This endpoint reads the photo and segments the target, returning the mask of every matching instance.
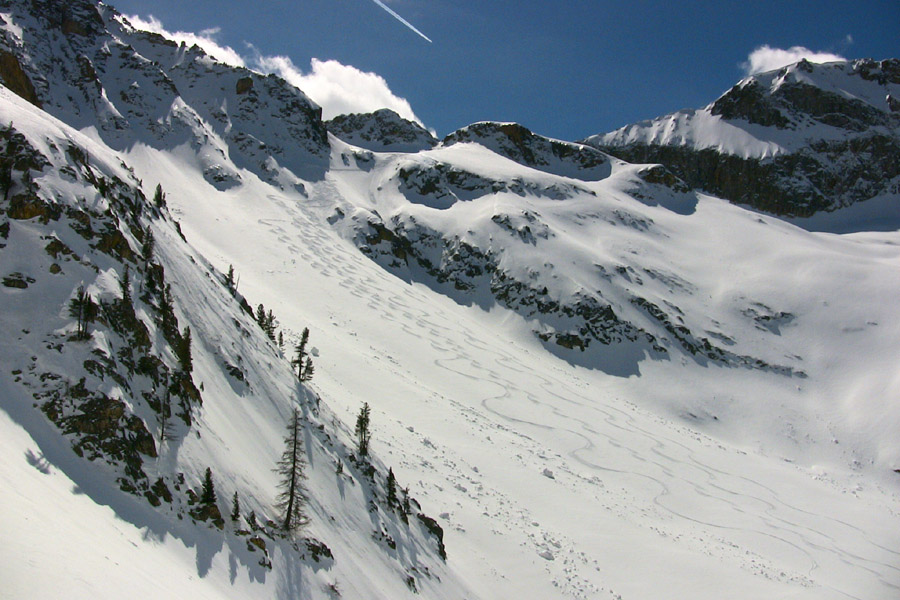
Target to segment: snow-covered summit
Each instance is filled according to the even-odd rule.
[[[896,191],[900,168],[894,158],[900,149],[900,60],[890,59],[881,61],[863,60],[818,64],[802,61],[780,69],[747,77],[703,109],[685,110],[588,138],[584,142],[631,161],[661,162],[692,185],[735,201],[780,213],[807,215],[819,210],[829,210]]]

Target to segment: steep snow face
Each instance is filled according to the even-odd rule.
[[[387,152],[416,152],[432,148],[439,142],[432,134],[417,123],[402,118],[395,112],[388,109],[381,109],[373,113],[341,115],[324,123],[328,130],[343,141],[372,151]]]
[[[830,210],[880,196],[896,197],[900,188],[900,165],[896,161],[900,142],[900,60],[892,59],[879,62],[863,60],[815,65],[804,61],[784,68],[746,78],[707,107],[697,110],[686,110],[587,138],[586,142],[630,161],[662,162],[692,186],[771,212],[795,216],[808,216],[820,210]]]
[[[611,593],[629,597],[793,596],[811,598],[890,596],[897,585],[895,529],[898,486],[892,471],[900,454],[893,431],[899,420],[891,349],[900,337],[890,297],[898,291],[896,234],[837,236],[813,234],[712,198],[649,183],[638,174],[648,167],[628,166],[601,182],[579,182],[584,189],[556,199],[538,191],[565,180],[503,158],[476,144],[458,144],[415,155],[373,154],[365,167],[352,168],[359,150],[335,141],[332,164],[349,165],[308,186],[309,199],[255,189],[235,190],[198,203],[200,177],[184,173],[177,205],[189,237],[220,263],[240,265],[242,289],[267,302],[285,323],[313,323],[320,357],[316,386],[329,397],[344,398],[342,415],[350,419],[363,397],[373,405],[374,447],[398,459],[397,475],[412,482],[426,505],[436,506],[448,546],[448,563],[483,597],[591,598]],[[475,250],[499,256],[498,267],[538,286],[558,301],[598,288],[611,303],[638,293],[724,349],[801,368],[806,378],[696,358],[668,333],[668,355],[593,341],[586,352],[539,338],[549,315],[511,309],[493,294]],[[434,193],[404,189],[401,171],[443,164],[448,187]],[[370,260],[356,250],[362,231],[373,249],[396,236],[397,245]],[[444,241],[459,238],[458,252],[440,260]],[[639,323],[654,332],[665,330],[647,311]],[[430,259],[436,271],[430,274],[417,257]],[[622,302],[630,317],[644,309]],[[153,153],[135,164],[159,164]],[[379,217],[385,229],[368,230]],[[234,247],[238,235],[250,243]]]
[[[468,594],[443,564],[440,528],[404,490],[404,478],[398,480],[393,501],[387,499],[388,468],[375,456],[363,460],[353,448],[352,435],[315,391],[298,382],[288,358],[260,327],[246,301],[184,239],[161,194],[148,201],[134,172],[116,152],[0,88],[0,121],[11,124],[2,131],[3,199],[0,203],[0,321],[6,334],[0,342],[0,426],[4,467],[0,471],[4,493],[2,536],[16,542],[0,550],[5,590],[17,596],[54,596],[82,593],[100,597],[181,595],[185,591],[207,599],[240,596],[330,598],[339,590],[349,597],[395,598],[417,590],[440,597]],[[309,523],[293,537],[279,532],[280,514],[273,506],[281,479],[275,472],[292,409],[299,411],[300,443],[306,464],[305,508]],[[215,485],[212,503],[200,496],[207,467]],[[72,302],[83,293],[96,309]],[[229,519],[236,494],[242,510]],[[298,336],[288,331],[288,348]]]
[[[13,1],[5,14],[0,46],[34,91],[38,105],[78,129],[92,129],[108,146],[120,150],[142,141],[167,150],[187,144],[196,155],[208,180],[221,189],[239,184],[240,176],[234,167],[248,170],[280,186],[296,184],[298,175],[310,180],[321,176],[327,166],[327,135],[321,120],[321,109],[283,79],[217,63],[197,46],[189,48],[155,34],[137,31],[111,7],[88,1],[43,0],[36,3]],[[3,76],[8,86],[12,76],[8,73]]]

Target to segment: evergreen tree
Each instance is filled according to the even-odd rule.
[[[166,206],[165,194],[162,189],[161,184],[158,184],[155,189],[155,191],[153,199],[153,203],[156,208],[161,209],[165,208]]]
[[[230,264],[225,280],[226,287],[233,297],[236,293],[237,285],[235,279],[234,267]]]
[[[278,336],[278,340],[277,342],[280,349],[283,350],[284,348],[284,343],[283,332],[279,331]]]
[[[240,509],[239,496],[236,490],[233,496],[233,506],[231,516],[231,520],[234,522],[238,522],[240,519]]]
[[[192,373],[192,354],[191,347],[192,339],[190,327],[186,326],[182,334],[181,340],[177,348],[177,355],[182,370],[186,373]]]
[[[76,339],[83,340],[89,338],[88,329],[88,325],[96,319],[98,311],[97,305],[93,300],[90,294],[86,292],[83,286],[79,286],[76,296],[70,301],[69,308],[69,315],[77,319]]]
[[[170,439],[171,435],[170,427],[171,405],[170,391],[168,385],[166,387],[164,397],[160,400],[159,423],[159,438],[161,443],[166,440]]]
[[[410,500],[409,493],[409,488],[407,487],[403,489],[403,498],[401,506],[401,514],[405,517],[411,514]]]
[[[203,504],[208,505],[212,505],[216,503],[216,496],[212,476],[211,468],[207,467],[205,474],[200,501]]]
[[[276,337],[275,333],[277,324],[273,311],[270,309],[267,313],[264,328],[268,336],[273,342],[276,341]]]
[[[397,503],[397,487],[395,475],[394,475],[391,467],[389,470],[387,481],[387,502],[389,507],[393,508]]]
[[[314,367],[311,358],[307,357],[300,377],[300,381],[308,381],[312,379],[314,372]]]
[[[281,477],[280,488],[276,506],[282,513],[282,529],[287,532],[294,530],[302,524],[305,518],[303,507],[306,501],[303,482],[305,478],[304,469],[305,463],[302,451],[301,427],[299,411],[295,408],[287,426],[288,434],[285,438],[285,449],[279,461],[275,470]]]
[[[370,424],[370,408],[368,403],[364,403],[357,417],[355,428],[355,433],[357,437],[357,447],[360,457],[368,456],[368,448],[370,436],[369,426]]]
[[[306,365],[307,352],[306,347],[308,343],[309,333],[308,327],[302,330],[300,342],[296,345],[296,356],[292,361],[292,365],[298,368],[298,379],[305,381],[303,376]]]
[[[263,304],[259,304],[257,308],[256,315],[256,321],[265,332],[266,314],[265,309]]]
[[[155,246],[155,237],[150,227],[148,226],[145,232],[141,250],[142,258],[147,266],[153,261]]]
[[[123,306],[127,308],[131,306],[131,312],[133,312],[133,304],[131,292],[131,285],[130,266],[126,264],[124,270],[123,275],[120,280],[120,291],[122,298]]]
[[[160,322],[160,326],[165,337],[170,340],[173,338],[173,334],[177,334],[177,320],[174,314],[174,304],[171,291],[171,284],[166,284],[160,296],[159,304]]]

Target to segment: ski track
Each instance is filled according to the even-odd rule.
[[[596,489],[581,496],[594,498],[632,523],[696,548],[705,548],[710,542],[742,568],[762,576],[805,587],[822,586],[845,597],[862,600],[822,581],[818,573],[839,563],[870,574],[884,589],[899,590],[900,570],[897,565],[849,551],[824,531],[845,530],[855,535],[855,545],[870,545],[875,556],[900,553],[868,540],[865,530],[829,515],[804,510],[783,499],[777,491],[741,474],[729,473],[705,462],[682,440],[688,437],[672,423],[630,407],[631,414],[601,392],[590,395],[567,382],[532,372],[517,356],[487,341],[463,323],[444,324],[445,315],[426,311],[421,293],[410,285],[395,293],[398,279],[365,262],[355,249],[336,241],[312,212],[272,194],[268,197],[289,219],[258,219],[292,255],[291,261],[302,260],[325,276],[337,278],[339,286],[411,337],[425,336],[435,354],[434,367],[477,385],[480,393],[463,401],[428,389],[422,401],[449,406],[486,437],[496,431],[512,439],[516,444],[495,450],[514,456],[520,465],[538,472],[545,465],[553,465],[556,483],[576,490],[586,485]],[[447,490],[435,485],[437,494],[461,494],[478,503],[495,535],[517,535],[521,546],[530,544],[536,551],[549,548],[564,560],[546,562],[544,567],[566,595],[586,599],[602,591],[615,592],[596,584],[597,560],[577,550],[576,541],[535,521],[529,510],[447,449],[425,438],[413,449],[388,441],[388,446],[402,451],[401,463],[414,470],[439,464],[446,473]],[[752,551],[753,537],[767,538],[790,556],[771,560]],[[665,533],[665,522],[674,518],[696,524],[692,539]],[[611,488],[621,485],[635,489],[640,509],[625,508],[626,502],[609,497]],[[383,350],[372,348],[372,360],[377,360],[397,378],[411,379]],[[450,333],[459,331],[479,357],[489,357],[490,364],[471,359],[472,351],[451,339]],[[560,455],[544,440],[565,440],[578,446]],[[535,378],[548,403],[529,391],[522,377]],[[597,460],[606,447],[619,455],[614,459]],[[533,414],[551,414],[554,422],[536,422]],[[715,503],[718,519],[701,518]],[[654,432],[640,425],[637,415],[656,426]],[[306,238],[303,249],[291,241],[298,236]],[[466,524],[455,523],[453,528],[464,534]],[[705,442],[692,431],[689,435],[701,445]],[[648,483],[657,491],[641,492]],[[339,193],[326,187],[325,196]],[[588,473],[576,473],[575,464]]]

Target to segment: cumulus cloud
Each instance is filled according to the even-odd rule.
[[[263,73],[275,73],[300,89],[323,109],[323,118],[330,119],[340,114],[370,112],[383,108],[394,110],[402,117],[421,124],[407,100],[394,94],[384,78],[375,73],[366,72],[334,60],[312,59],[309,72],[305,72],[296,66],[288,56],[264,56],[254,47],[248,44],[248,55],[244,56],[229,46],[220,44],[215,39],[220,33],[220,28],[212,28],[196,33],[166,30],[161,22],[153,17],[127,16],[128,21],[136,28],[160,34],[177,42],[183,42],[188,46],[197,44],[208,54],[220,61],[230,65],[250,68]]]
[[[773,48],[766,45],[757,48],[750,53],[747,61],[741,65],[745,70],[747,75],[753,75],[759,73],[778,69],[784,66],[798,62],[802,59],[816,63],[823,63],[835,61],[843,61],[847,59],[839,55],[827,52],[816,52],[801,46],[794,46],[787,49]]]
[[[130,15],[125,18],[137,29],[160,34],[177,42],[183,42],[189,47],[196,44],[208,54],[221,62],[234,66],[246,66],[246,62],[241,55],[229,46],[219,44],[214,38],[221,32],[219,27],[206,29],[198,33],[179,31],[167,31],[161,22],[151,15],[147,19],[134,15]]]
[[[290,58],[283,56],[263,56],[257,53],[252,62],[253,66],[264,72],[277,74],[306,93],[311,99],[323,108],[323,118],[330,119],[340,114],[370,112],[383,108],[392,109],[402,117],[423,124],[416,116],[407,100],[397,96],[391,91],[385,79],[379,75],[371,72],[366,72],[334,60],[320,60],[315,58],[311,60],[310,71],[305,73],[294,65]]]

